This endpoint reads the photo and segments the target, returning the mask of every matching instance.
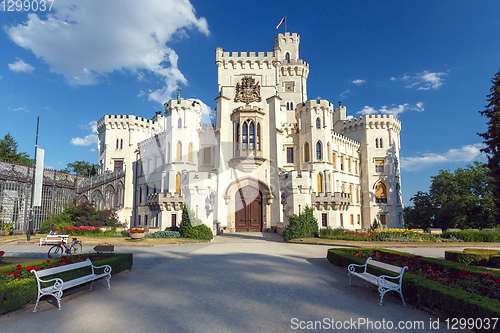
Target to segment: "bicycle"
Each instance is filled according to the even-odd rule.
[[[51,247],[48,252],[48,257],[51,258],[56,258],[60,257],[65,253],[69,255],[76,255],[81,253],[82,251],[82,242],[77,240],[77,238],[72,238],[72,242],[69,244],[62,240],[60,244],[57,244]]]

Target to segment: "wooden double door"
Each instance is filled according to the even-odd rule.
[[[235,220],[235,227],[237,232],[258,232],[262,231],[263,214],[262,207],[262,193],[256,188],[252,186],[245,186],[237,191],[235,195]]]

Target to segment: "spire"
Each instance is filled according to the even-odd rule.
[[[178,91],[177,98],[177,104],[181,104],[181,99],[180,92],[181,90],[179,85],[177,91]]]

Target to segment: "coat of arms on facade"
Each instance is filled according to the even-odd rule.
[[[235,102],[243,102],[247,104],[253,102],[260,102],[261,100],[260,91],[260,87],[259,82],[255,83],[255,80],[251,77],[243,77],[241,84],[237,83],[236,87],[236,91]]]

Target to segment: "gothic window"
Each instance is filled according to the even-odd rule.
[[[287,102],[287,110],[290,110],[290,104],[291,103]]]
[[[178,120],[178,127],[179,129],[182,128],[182,120],[180,117]]]
[[[249,149],[254,150],[255,148],[255,127],[253,122],[250,122],[249,131]]]
[[[326,151],[328,152],[326,152],[328,160],[329,163],[331,161],[330,152],[329,154],[330,150],[330,144],[328,141],[327,145],[327,149]]]
[[[317,194],[322,193],[323,191],[323,185],[322,187],[323,182],[323,178],[321,173],[318,173],[317,176]]]
[[[181,192],[181,178],[180,173],[177,173],[176,176],[176,186],[175,193],[176,193],[180,194]]]
[[[309,144],[307,141],[304,146],[304,152],[305,162],[309,162],[310,160],[310,151]]]
[[[383,148],[383,142],[381,137],[379,140],[379,144],[380,148]]]
[[[379,148],[378,138],[375,139],[375,144],[376,148]]]
[[[321,123],[320,118],[317,118],[316,121],[316,128],[319,129],[321,128]]]
[[[344,168],[344,160],[343,156],[340,156],[340,168],[343,172]]]
[[[317,160],[321,160],[322,158],[322,147],[321,142],[318,141],[316,145],[316,158]]]
[[[351,173],[351,160],[349,157],[347,160],[348,170],[348,172]]]
[[[236,135],[235,139],[236,145],[236,150],[239,150],[240,133],[240,125],[239,123],[240,122],[236,123]]]
[[[375,160],[375,171],[378,173],[384,173],[384,160]]]
[[[260,123],[258,123],[257,126],[257,137],[256,135],[257,150],[261,151],[259,150],[261,150],[260,130]]]
[[[176,158],[177,160],[181,160],[182,158],[182,146],[181,142],[178,142],[177,145],[177,154]]]
[[[290,61],[290,54],[287,52],[285,55],[285,59],[288,64]]]
[[[242,149],[244,150],[248,149],[248,126],[246,122],[243,124],[242,137]]]
[[[193,161],[193,151],[192,153],[193,148],[193,144],[191,142],[188,147],[188,161],[192,161],[191,162]]]
[[[333,151],[332,153],[332,160],[333,168],[336,169],[336,155]]]
[[[120,142],[120,149],[123,149],[123,139],[121,139]]]
[[[287,163],[290,163],[288,164],[294,163],[293,148],[294,147],[287,147],[286,152],[287,150]]]
[[[293,103],[294,102],[290,102],[290,110],[294,110]]]
[[[387,203],[387,190],[385,185],[381,182],[379,182],[375,187],[375,193],[376,203]]]
[[[119,149],[119,139],[117,139],[116,142],[116,149]]]

